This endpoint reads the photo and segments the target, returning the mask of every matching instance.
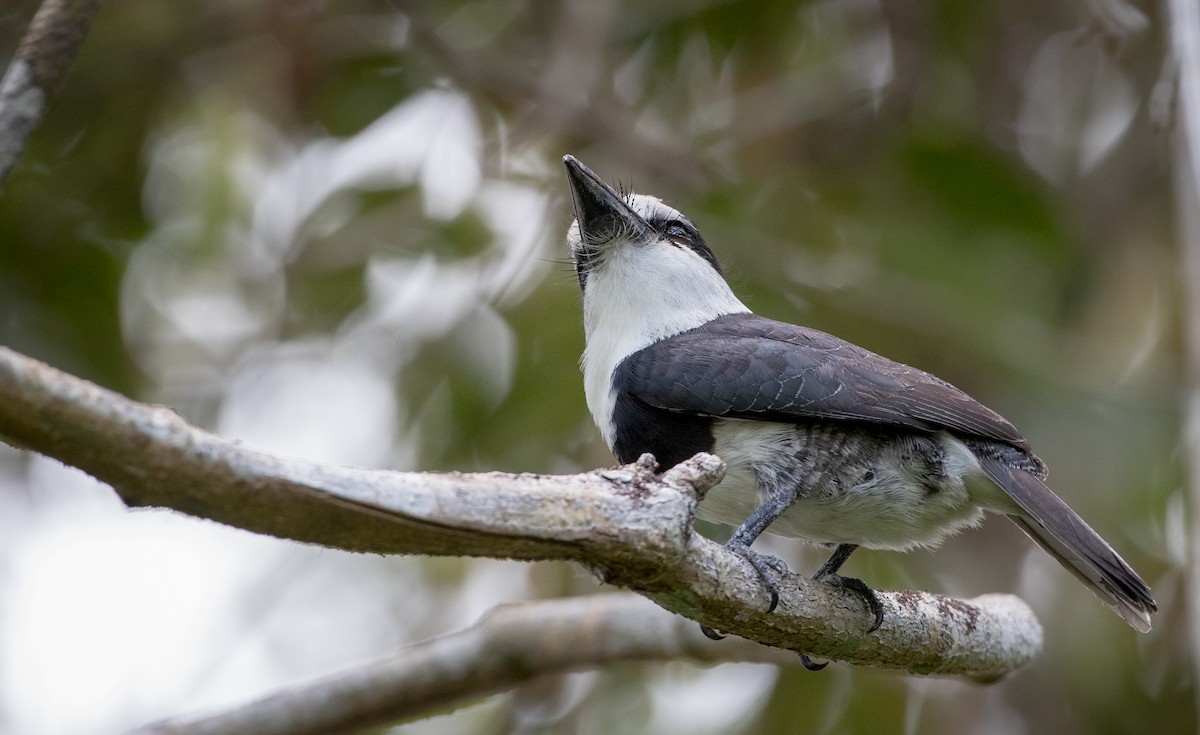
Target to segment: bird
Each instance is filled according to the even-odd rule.
[[[696,512],[701,519],[736,527],[725,547],[750,562],[772,594],[768,615],[779,603],[775,576],[787,570],[782,561],[750,548],[764,531],[834,549],[813,578],[860,594],[872,616],[870,631],[883,624],[883,606],[863,581],[837,573],[857,548],[903,551],[937,546],[947,536],[980,523],[987,512],[1004,514],[1132,627],[1148,633],[1157,605],[1146,582],[1045,483],[1047,467],[1012,423],[942,379],[826,333],[756,315],[733,293],[711,248],[689,218],[657,197],[616,190],[573,156],[563,157],[575,216],[565,237],[581,293],[585,344],[581,362],[587,407],[605,442],[620,462],[629,464],[648,451],[665,470],[703,451],[718,455],[726,464],[725,478],[705,495]]]

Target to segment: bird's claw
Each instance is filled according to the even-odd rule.
[[[776,557],[758,553],[746,545],[732,542],[726,543],[726,548],[742,557],[755,569],[764,585],[770,593],[770,601],[766,613],[774,612],[778,605],[780,598],[777,583],[771,578],[775,575],[783,576],[790,573],[786,563]]]
[[[838,575],[836,571],[856,547],[843,544],[826,563],[813,576],[814,581],[826,582],[855,593],[863,599],[872,615],[872,623],[868,630],[869,633],[877,630],[882,624],[884,616],[883,606],[875,592],[860,579]],[[801,664],[810,671],[820,671],[827,666],[828,662],[816,663],[806,654],[801,654]]]
[[[745,545],[731,542],[726,547],[746,560],[754,568],[770,595],[770,600],[766,613],[773,613],[778,606],[780,597],[777,585],[771,577],[776,574],[783,575],[790,573],[786,563],[775,557],[758,553],[754,551]],[[721,640],[727,636],[708,626],[700,625],[701,632],[707,637],[713,640]]]
[[[881,626],[884,618],[883,606],[875,592],[860,579],[833,574],[814,577],[814,580],[826,582],[855,593],[864,601],[872,615],[872,623],[867,632],[873,632]]]
[[[806,654],[801,654],[801,663],[807,670],[815,672],[822,670],[828,666],[829,662],[827,661],[819,663],[813,662],[811,658]]]

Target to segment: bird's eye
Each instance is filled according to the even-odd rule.
[[[673,222],[668,224],[664,232],[666,236],[675,239],[687,239],[689,236],[689,232],[685,226],[678,222]]]

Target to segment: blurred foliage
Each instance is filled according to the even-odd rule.
[[[71,74],[0,199],[0,342],[143,400],[167,403],[198,424],[279,452],[398,468],[567,472],[612,462],[586,412],[576,362],[582,346],[577,286],[560,243],[570,218],[559,157],[572,152],[602,175],[678,205],[701,227],[746,303],[764,315],[818,327],[948,378],[1015,421],[1053,469],[1053,486],[1149,579],[1163,608],[1153,634],[1139,638],[1000,519],[931,553],[864,554],[850,565],[871,583],[968,594],[1011,589],[1032,602],[1047,627],[1046,653],[1025,671],[989,687],[835,668],[818,675],[791,668],[736,693],[744,674],[652,665],[564,678],[402,730],[406,732],[1015,732],[1044,733],[1195,732],[1192,643],[1182,613],[1187,538],[1179,449],[1181,357],[1170,145],[1146,114],[1169,32],[1148,3],[1149,27],[1122,35],[1096,19],[1121,0],[1074,3],[830,0],[808,3],[692,0],[646,6],[605,0],[531,0],[145,3],[107,2]],[[531,596],[594,591],[584,575],[528,570]],[[10,53],[38,3],[19,1],[0,11],[0,50]],[[424,586],[404,593],[457,604],[434,565]],[[818,558],[777,542],[771,549],[806,569]]]

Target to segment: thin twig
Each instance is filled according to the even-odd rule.
[[[21,41],[14,57],[0,83],[0,189],[26,147],[29,138],[44,116],[51,100],[74,60],[102,0],[44,0]]]

